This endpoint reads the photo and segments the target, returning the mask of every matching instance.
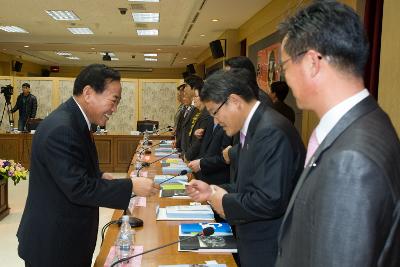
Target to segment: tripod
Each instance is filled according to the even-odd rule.
[[[10,128],[11,129],[13,129],[14,121],[13,116],[11,112],[11,105],[10,101],[7,101],[7,98],[3,109],[2,115],[0,121],[0,127],[1,127],[3,120],[4,114],[7,108],[8,119]]]

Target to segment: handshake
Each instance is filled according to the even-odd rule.
[[[160,189],[160,185],[154,183],[153,179],[151,179],[143,177],[134,177],[136,178],[131,178],[132,184],[132,190],[135,195],[144,197],[151,196],[157,194]]]

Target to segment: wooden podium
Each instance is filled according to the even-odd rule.
[[[10,209],[8,205],[8,180],[4,179],[0,179],[0,220],[1,220],[9,214]]]

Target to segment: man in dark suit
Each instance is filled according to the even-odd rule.
[[[188,134],[189,137],[188,142],[188,146],[186,150],[184,155],[186,160],[189,161],[193,160],[199,157],[201,147],[203,140],[203,135],[208,123],[212,119],[201,100],[200,99],[199,93],[202,89],[194,87],[194,93],[193,102],[198,111],[194,116],[191,123],[191,127]],[[203,81],[200,85],[203,86]]]
[[[192,120],[196,113],[198,113],[198,109],[193,105],[194,88],[201,88],[203,85],[203,81],[200,77],[193,75],[185,78],[185,85],[183,99],[185,104],[187,108],[183,113],[179,124],[180,130],[180,136],[176,137],[177,148],[181,149],[184,155],[189,145],[189,133],[192,124]]]
[[[228,136],[232,136],[240,132],[240,142],[238,154],[238,170],[236,183],[218,186],[209,184],[198,180],[192,180],[187,188],[189,195],[196,201],[208,201],[219,215],[227,220],[229,224],[236,226],[236,234],[241,266],[273,266],[277,253],[277,235],[280,224],[292,191],[302,170],[304,159],[304,147],[297,132],[291,123],[271,108],[261,107],[253,92],[250,73],[243,69],[231,69],[230,71],[218,71],[207,79],[201,93],[201,98],[210,113],[218,124],[222,126]]]
[[[96,148],[89,129],[91,123],[104,126],[111,116],[117,109],[121,96],[120,74],[104,65],[94,64],[83,69],[74,82],[73,97],[61,105],[44,120],[40,124],[33,138],[28,197],[17,235],[19,241],[18,254],[25,262],[26,266],[91,266],[92,256],[96,243],[98,228],[99,206],[117,209],[127,209],[132,193],[141,196],[153,195],[157,191],[152,180],[147,178],[123,179],[114,179],[110,173],[102,173],[99,168]]]
[[[194,173],[195,177],[209,184],[213,184],[218,185],[228,183],[230,175],[229,166],[225,161],[222,155],[223,149],[232,144],[232,138],[226,135],[222,127],[214,122],[212,118],[207,121],[207,125],[205,128],[204,136],[200,147],[200,151],[197,159],[191,161],[188,165]]]
[[[181,85],[177,87],[177,101],[179,102],[179,106],[178,106],[176,114],[175,112],[174,121],[174,129],[176,130],[178,122],[178,120],[180,116],[182,111],[184,110],[185,106],[183,102],[183,97],[184,89],[186,85],[185,84],[181,84]]]
[[[18,109],[19,111],[18,130],[22,131],[26,130],[26,125],[28,120],[36,117],[37,109],[37,101],[36,97],[32,94],[30,92],[30,84],[25,82],[22,86],[22,91],[23,91],[17,98],[16,104],[12,110],[11,109],[11,113],[15,113]]]
[[[368,44],[362,23],[356,13],[349,6],[333,1],[318,1],[301,10],[281,25],[281,30],[284,36],[281,53],[282,57],[281,67],[285,74],[287,82],[292,90],[299,108],[314,111],[321,120],[310,138],[304,170],[294,191],[284,218],[279,237],[279,255],[277,259],[277,267],[289,267],[337,266],[344,267],[393,266],[400,266],[400,251],[399,210],[395,211],[395,206],[400,197],[400,141],[388,117],[364,87],[363,76],[365,65],[368,58]]]
[[[293,109],[288,105],[284,102],[284,101],[289,91],[289,87],[285,81],[276,81],[271,84],[270,92],[270,96],[272,100],[274,109],[284,116],[294,124],[295,120],[295,113]]]
[[[253,64],[249,58],[244,56],[238,56],[236,57],[232,57],[225,61],[225,69],[228,70],[235,68],[236,69],[244,69],[250,72],[249,82],[253,83],[252,89],[256,99],[260,101],[261,106],[265,106],[272,107],[273,104],[271,99],[267,93],[259,88],[257,81],[257,76],[255,68]],[[223,152],[223,156],[226,163],[230,165],[230,174],[232,182],[234,182],[236,178],[237,168],[237,161],[235,152],[238,150],[235,146],[237,146],[239,142],[239,134],[237,134],[232,137],[233,141],[232,142],[233,150],[229,145]]]

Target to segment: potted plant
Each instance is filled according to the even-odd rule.
[[[14,185],[18,184],[21,179],[26,181],[27,173],[28,172],[20,163],[16,163],[12,160],[0,160],[0,220],[9,214],[8,199],[8,179],[13,180]]]

